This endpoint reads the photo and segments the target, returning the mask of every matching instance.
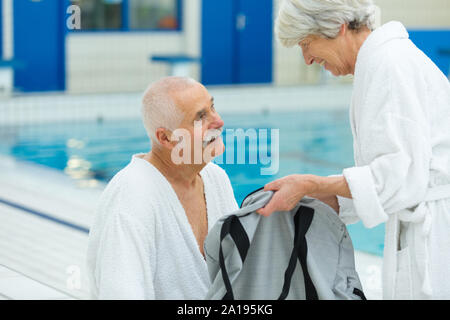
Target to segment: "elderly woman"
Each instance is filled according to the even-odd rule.
[[[368,229],[386,222],[386,230],[383,272],[383,298],[388,299],[450,299],[450,88],[449,81],[430,59],[411,42],[403,25],[398,22],[390,22],[375,29],[374,24],[376,9],[371,0],[283,0],[276,23],[276,34],[284,46],[300,45],[306,64],[318,63],[336,76],[354,74],[354,87],[350,110],[350,121],[353,135],[355,167],[345,169],[341,176],[322,177],[311,175],[292,175],[269,183],[264,189],[275,191],[273,198],[259,213],[266,216],[276,211],[291,210],[304,195],[316,197],[333,207],[346,224],[361,220]]]

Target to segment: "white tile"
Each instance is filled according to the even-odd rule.
[[[1,265],[0,266],[0,279],[2,278],[9,277],[17,275],[15,272]]]
[[[64,299],[69,297],[69,296],[44,285],[38,282],[23,276],[17,276],[13,277],[9,277],[0,279],[0,295],[10,297],[15,300],[43,300]]]

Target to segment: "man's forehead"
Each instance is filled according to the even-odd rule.
[[[206,94],[203,98],[199,99],[193,103],[190,107],[190,111],[191,109],[192,113],[196,113],[201,112],[209,108],[214,102],[214,97],[208,94],[207,96]]]
[[[192,88],[188,92],[184,92],[181,94],[177,95],[178,105],[184,112],[188,113],[192,113],[194,114],[203,109],[210,106],[214,101],[214,97],[210,95],[208,91],[204,87],[201,89],[197,87],[196,89]]]

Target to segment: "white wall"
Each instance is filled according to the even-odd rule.
[[[377,5],[381,8],[381,19],[383,23],[393,20],[401,21],[406,26],[410,28],[422,28],[426,29],[431,28],[450,28],[450,0],[374,0]]]
[[[165,64],[149,62],[150,56],[156,54],[173,54],[182,53],[200,57],[201,49],[201,0],[183,0],[183,26],[181,32],[130,32],[126,33],[116,32],[97,33],[93,32],[81,33],[70,33],[67,38],[66,47],[66,82],[68,92],[73,93],[106,92],[131,92],[142,91],[150,82],[168,74],[168,68]],[[450,0],[375,0],[382,10],[382,23],[392,20],[402,21],[409,28],[450,28]],[[318,66],[305,66],[300,48],[283,48],[274,37],[273,83],[279,85],[316,84],[323,80],[323,73]],[[13,29],[12,0],[2,0],[3,14],[2,20],[3,32],[3,59],[9,59],[13,57]],[[198,65],[193,64],[191,68],[191,76],[200,79],[200,69]],[[351,82],[351,76],[343,79],[331,79],[331,82]],[[279,0],[274,0],[274,20],[277,14]]]
[[[168,74],[167,66],[160,63],[151,63],[148,58],[153,54],[186,53],[193,56],[199,56],[201,49],[201,0],[183,0],[183,25],[182,32],[153,32],[105,33],[69,34],[66,45],[67,59],[67,88],[70,93],[85,92],[118,92],[141,91],[152,81]],[[450,28],[450,0],[375,0],[382,10],[382,23],[392,20],[401,20],[407,27],[420,28]],[[273,83],[277,85],[315,84],[324,80],[324,74],[329,81],[338,83],[351,81],[351,77],[329,79],[329,75],[322,72],[319,66],[306,66],[303,59],[300,48],[283,48],[274,37]],[[194,64],[191,69],[191,75],[198,80],[200,76],[200,68]],[[274,20],[277,14],[279,0],[274,0]]]
[[[381,24],[394,20],[401,21],[408,28],[420,28],[429,29],[450,28],[450,0],[374,0],[375,4],[379,6],[381,10]],[[300,48],[298,47],[288,49],[284,48],[275,40],[274,47],[274,82],[278,85],[287,85],[310,84],[319,83],[322,79],[323,74],[318,65],[307,66],[304,61]],[[347,83],[353,80],[351,76],[336,78],[328,74],[329,78],[328,82],[343,83]],[[275,18],[278,11],[278,5],[281,0],[274,0],[274,12]]]
[[[118,32],[106,33],[93,33],[83,34],[71,34],[67,37],[66,48],[66,86],[69,93],[87,92],[125,92],[143,90],[147,84],[168,72],[167,66],[163,64],[153,63],[149,60],[152,54],[161,54],[182,53],[183,34],[176,32],[142,32],[122,33]]]
[[[71,93],[104,92],[119,92],[142,91],[151,82],[169,73],[167,64],[150,62],[150,56],[157,54],[188,54],[194,56],[200,56],[200,12],[201,0],[183,0],[183,26],[181,32],[164,31],[150,32],[103,32],[69,33],[66,43],[66,81],[67,91]],[[199,67],[194,65],[191,71],[191,76],[198,79],[199,75]]]

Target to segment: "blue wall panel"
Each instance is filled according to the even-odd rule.
[[[419,49],[421,49],[440,69],[445,75],[449,75],[450,71],[450,30],[408,30],[411,39]]]
[[[233,47],[235,22],[234,7],[234,1],[230,0],[202,0],[202,43],[201,47],[202,55],[202,68],[201,81],[205,84],[228,84],[233,82],[233,72],[234,64]]]
[[[45,0],[38,1],[22,0],[15,0],[13,8],[14,16],[14,59],[23,63],[25,68],[15,70],[15,75],[14,84],[16,89],[23,91],[56,91],[65,89],[65,45],[64,41],[65,29],[65,18],[67,17],[64,5],[65,1]]]
[[[272,0],[202,0],[202,82],[207,85],[212,84],[264,83],[272,82],[272,12],[273,4]]]
[[[236,74],[235,83],[268,83],[272,82],[272,38],[273,30],[272,22],[273,0],[239,0],[237,7],[238,14],[245,16],[245,27],[241,30],[237,30],[236,49],[237,58],[236,61]]]

